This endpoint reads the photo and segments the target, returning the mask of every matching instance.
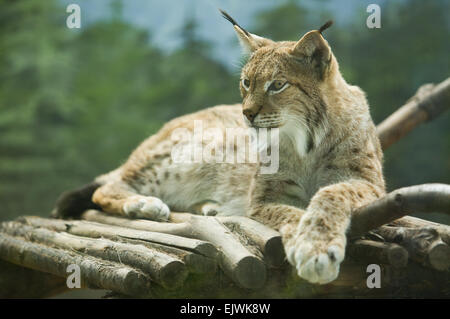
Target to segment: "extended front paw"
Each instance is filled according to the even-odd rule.
[[[158,198],[149,196],[136,195],[128,198],[123,206],[123,212],[128,216],[138,218],[143,218],[155,220],[168,220],[170,214],[170,210],[168,206],[162,201]]]
[[[313,228],[308,229],[300,226],[295,230],[287,228],[281,229],[283,236],[286,255],[289,263],[295,267],[299,276],[304,279],[312,283],[325,284],[330,282],[336,279],[339,273],[340,263],[344,260],[346,240],[345,234],[339,235],[324,234],[319,232]]]

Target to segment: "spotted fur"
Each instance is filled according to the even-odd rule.
[[[318,30],[310,31],[298,41],[275,42],[252,34],[242,29],[232,18],[233,24],[240,42],[249,54],[248,61],[242,70],[240,85],[242,104],[217,106],[177,118],[164,125],[159,132],[145,140],[130,156],[127,162],[112,172],[98,177],[95,182],[99,185],[91,200],[106,212],[140,218],[167,219],[170,211],[186,211],[209,215],[247,215],[281,232],[288,261],[296,268],[299,276],[311,282],[322,284],[335,280],[339,272],[339,266],[345,255],[346,235],[352,211],[383,195],[385,190],[382,168],[382,153],[364,93],[358,87],[347,84],[340,73],[338,63],[327,42]],[[205,129],[215,127],[224,133],[227,128],[252,126],[257,127],[280,128],[279,169],[275,174],[260,174],[258,163],[175,163],[170,156],[177,143],[171,137],[176,128],[186,128],[192,132],[195,120],[201,120]],[[274,92],[269,94],[272,83],[278,81]],[[250,85],[244,88],[243,80]]]

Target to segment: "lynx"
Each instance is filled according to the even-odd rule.
[[[226,13],[221,13],[231,22],[242,47],[249,57],[241,72],[240,88],[243,104],[216,106],[177,118],[165,124],[160,130],[137,147],[126,162],[114,171],[98,177],[89,185],[61,196],[54,211],[55,217],[75,217],[88,208],[96,208],[108,213],[137,218],[167,220],[171,211],[183,211],[207,215],[245,215],[281,232],[287,259],[301,277],[312,283],[325,284],[336,279],[345,254],[346,236],[353,210],[378,198],[386,192],[382,170],[382,152],[364,93],[360,88],[347,84],[340,73],[338,63],[322,33],[331,23],[305,34],[300,40],[277,42],[249,33]],[[173,133],[180,128],[192,131],[194,121],[202,121],[204,128],[218,128],[224,132],[228,128],[266,128],[279,130],[279,168],[273,174],[260,174],[261,163],[175,163],[171,157],[172,149],[181,142],[173,139]]]

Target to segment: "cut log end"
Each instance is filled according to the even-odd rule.
[[[142,296],[150,293],[151,290],[149,281],[147,277],[141,273],[133,270],[129,270],[131,271],[126,271],[123,281],[123,292],[131,296]]]
[[[450,265],[450,248],[448,245],[441,241],[437,241],[431,245],[428,251],[428,258],[430,263],[434,269],[442,271],[449,269]]]
[[[160,272],[160,281],[165,288],[169,289],[173,289],[181,287],[185,281],[188,275],[188,271],[184,263],[180,261],[172,261],[166,265]]]
[[[209,258],[216,259],[217,257],[218,252],[215,246],[212,244],[208,242],[202,242],[197,245],[195,251],[200,254],[204,256]]]
[[[234,276],[237,283],[244,288],[253,289],[257,289],[263,287],[266,281],[266,268],[263,262],[258,258],[249,256],[240,260],[234,270]]]
[[[273,237],[268,240],[265,245],[264,250],[264,258],[267,264],[272,267],[278,267],[284,264],[284,263],[286,259],[286,255],[285,254],[281,236],[276,236],[278,237]]]
[[[409,255],[406,249],[396,244],[391,244],[387,252],[387,256],[390,264],[394,267],[399,268],[406,267],[408,263],[408,259]]]

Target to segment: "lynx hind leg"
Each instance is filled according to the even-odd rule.
[[[163,201],[156,197],[140,195],[130,186],[123,182],[112,182],[104,185],[97,189],[93,196],[93,202],[101,207],[103,211],[110,213],[122,215],[134,218],[142,218],[154,220],[168,220],[170,213],[170,209]]]

